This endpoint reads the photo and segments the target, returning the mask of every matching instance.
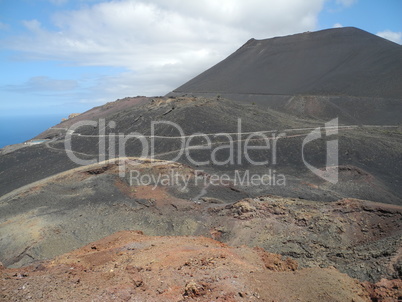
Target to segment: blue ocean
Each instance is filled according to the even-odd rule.
[[[3,146],[14,144],[21,143],[27,140],[31,139],[47,129],[60,123],[62,118],[67,116],[65,115],[58,114],[56,115],[50,115],[6,116],[0,116],[0,148],[5,147]]]

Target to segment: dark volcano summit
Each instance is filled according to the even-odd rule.
[[[330,29],[262,40],[251,39],[233,54],[216,65],[174,90],[178,93],[211,93],[234,94],[289,95],[302,94],[325,95],[343,95],[352,96],[397,98],[402,96],[402,46],[356,28],[347,27],[336,29]]]

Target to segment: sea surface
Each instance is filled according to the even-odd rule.
[[[8,116],[0,116],[0,148],[5,147],[3,146],[20,143],[31,139],[47,129],[60,123],[62,118],[67,116],[66,115],[59,114],[55,115],[42,115]]]

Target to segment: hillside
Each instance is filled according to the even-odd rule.
[[[41,134],[36,138],[47,139],[46,143],[30,146],[0,156],[0,164],[4,172],[0,174],[0,194],[5,194],[33,182],[78,166],[67,156],[65,143],[69,127],[75,123],[85,120],[92,120],[97,126],[80,126],[70,138],[72,149],[76,157],[83,160],[101,161],[118,156],[138,157],[143,155],[144,146],[148,146],[147,156],[151,155],[152,122],[165,121],[154,128],[154,158],[164,160],[173,160],[195,167],[194,162],[209,162],[198,168],[211,174],[229,174],[233,179],[237,171],[247,171],[251,174],[263,175],[273,171],[286,177],[286,185],[250,186],[238,184],[238,189],[246,191],[251,196],[270,194],[321,201],[332,201],[349,197],[402,205],[402,177],[400,173],[402,162],[402,132],[398,126],[340,126],[338,133],[330,138],[339,140],[339,180],[337,184],[331,184],[311,173],[302,160],[304,153],[308,162],[319,168],[326,167],[326,143],[324,139],[314,140],[302,149],[304,138],[315,128],[323,125],[322,121],[309,118],[304,118],[266,108],[219,98],[171,97],[169,98],[133,98],[112,102],[84,113],[72,119],[65,121]],[[268,161],[267,165],[255,165],[246,158],[243,151],[245,142],[252,134],[263,132],[269,140],[282,134],[282,138],[277,140],[275,152],[270,141],[268,150],[254,150],[250,152],[252,161]],[[190,136],[197,133],[207,134],[212,147],[206,151],[195,146],[206,144],[205,136],[192,138],[190,143],[195,147],[188,149],[188,157],[184,150]],[[217,149],[216,159],[222,162],[229,157],[233,157],[233,163],[215,165],[212,159],[212,151]],[[123,137],[134,131],[142,136],[147,145],[135,139],[123,140]],[[100,152],[99,145],[100,140],[109,134],[114,137],[114,145],[105,140],[105,149]],[[104,119],[105,126],[112,120],[115,124],[113,128],[104,127],[100,123],[100,119]],[[265,141],[253,138],[251,145],[264,145]],[[219,148],[228,144],[231,138],[233,148]],[[241,121],[241,129],[238,133],[239,117]],[[167,125],[165,122],[172,122],[177,126]],[[230,133],[228,136],[215,134]],[[242,152],[236,151],[239,145]],[[180,129],[184,136],[182,141]],[[25,171],[36,171],[29,174]],[[272,161],[276,155],[276,163]]]
[[[297,301],[395,301],[401,297],[402,255],[402,85],[402,56],[401,46],[354,28],[341,28],[258,41],[252,39],[229,57],[164,97],[129,97],[105,104],[69,118],[39,134],[32,141],[0,149],[0,262],[1,298],[5,301],[23,299],[52,300],[69,296],[76,300],[166,301],[243,301]]]
[[[239,247],[235,248],[205,237],[154,237],[144,236],[142,232],[126,231],[114,234],[50,261],[42,262],[32,266],[19,269],[5,269],[0,266],[0,278],[4,280],[0,294],[0,301],[22,300],[47,301],[63,300],[76,301],[305,301],[350,301],[362,302],[374,301],[391,301],[385,299],[397,299],[402,286],[401,280],[383,281],[376,284],[361,283],[338,271],[334,268],[321,268],[297,269],[297,262],[257,248]]]
[[[302,117],[310,117],[325,120],[336,118],[347,124],[396,125],[401,123],[400,113],[402,112],[402,88],[400,84],[402,80],[402,46],[356,28],[346,27],[261,40],[252,39],[227,58],[174,90],[169,95],[173,96],[190,95],[199,95],[213,97],[217,95],[241,102],[254,103],[264,108],[268,108]]]
[[[342,95],[364,97],[397,98],[402,97],[402,88],[400,84],[402,77],[402,46],[356,28],[347,27],[314,32],[307,32],[300,34],[263,40],[251,39],[234,53],[221,62],[174,90],[178,93],[188,93],[209,92],[227,94],[310,95]]]

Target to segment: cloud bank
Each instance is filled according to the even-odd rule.
[[[25,83],[21,85],[9,85],[3,88],[7,90],[12,91],[32,93],[33,92],[59,92],[70,91],[78,87],[78,83],[73,80],[64,80],[54,79],[44,76],[37,76],[31,78]]]
[[[395,32],[388,30],[385,31],[377,33],[377,35],[384,38],[399,44],[402,44],[402,32]]]
[[[26,35],[10,38],[7,42],[7,47],[21,52],[30,59],[67,61],[80,66],[105,66],[122,67],[127,71],[117,76],[100,78],[97,86],[93,88],[93,92],[114,98],[130,95],[160,95],[168,92],[190,78],[221,60],[235,50],[252,37],[258,39],[312,30],[316,29],[317,17],[323,6],[325,0],[286,0],[282,1],[270,0],[223,0],[218,2],[214,0],[189,1],[185,0],[140,0],[105,2],[82,6],[80,10],[60,11],[51,17],[53,28],[47,28],[37,20],[24,20],[23,24],[28,32]],[[53,0],[57,5],[66,2]]]

